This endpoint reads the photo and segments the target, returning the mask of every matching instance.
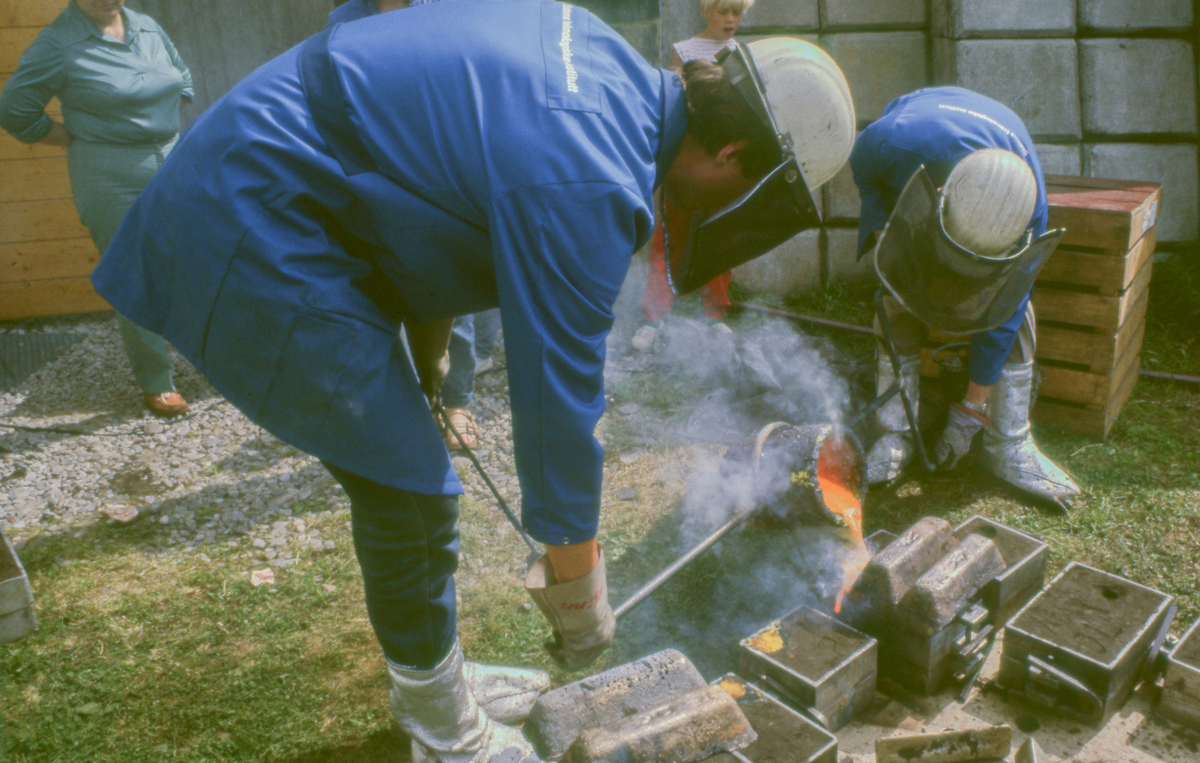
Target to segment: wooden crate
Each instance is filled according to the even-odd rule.
[[[1041,424],[1066,429],[1096,440],[1105,440],[1137,382],[1155,245],[1157,213],[1161,203],[1161,185],[1154,183],[1046,176],[1051,228],[1066,228],[1062,242],[1042,269],[1031,296],[1038,322],[1036,357],[1043,376],[1031,418]],[[930,331],[922,356],[921,375],[936,379],[939,371],[931,356],[934,347],[967,340]]]
[[[59,147],[23,144],[0,130],[0,244],[0,320],[64,314],[110,309],[92,288],[88,276],[100,258],[75,209],[67,172],[65,151]],[[0,3],[0,87],[9,78],[19,58],[38,33],[66,7],[64,0],[5,0]],[[46,109],[51,118],[61,122],[61,106],[54,98]]]

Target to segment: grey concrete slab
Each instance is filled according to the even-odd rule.
[[[1078,139],[1081,135],[1081,125],[1078,86],[1077,42],[1067,39],[1023,40],[952,40],[936,38],[933,47],[934,80],[939,84],[958,85],[991,97],[1011,108],[1022,120],[1035,140]]]
[[[820,231],[813,229],[799,234],[767,254],[733,269],[733,280],[741,286],[754,292],[768,293],[783,297],[792,292],[803,292],[820,285]]]
[[[821,44],[839,65],[845,75],[851,91],[858,121],[862,124],[878,119],[888,103],[900,96],[928,85],[928,34],[920,31],[897,32],[821,34]]]
[[[1085,144],[1083,152],[1083,176],[1133,180],[1149,180],[1163,183],[1163,199],[1158,221],[1158,242],[1192,241],[1198,237],[1198,186],[1197,145],[1192,143],[1152,144],[1124,143]]]
[[[819,15],[818,0],[756,0],[754,6],[744,15],[741,30],[748,30],[759,27],[785,28],[796,31],[815,30],[819,25]],[[699,0],[692,0],[694,7],[699,8]]]
[[[1113,135],[1128,135],[1152,133],[1172,133],[1195,134],[1197,127],[1196,77],[1191,43],[1178,39],[1087,39],[1079,41],[1079,58],[1083,128],[1085,132]]]
[[[822,213],[824,221],[857,220],[861,213],[861,201],[859,193],[853,179],[853,173],[848,161],[837,174],[821,188],[823,202]]]
[[[1185,29],[1192,26],[1194,15],[1192,0],[1141,0],[1137,2],[1130,0],[1079,0],[1079,26],[1089,29],[1112,32],[1152,29]]]
[[[827,227],[823,230],[822,249],[822,264],[825,284],[839,279],[850,284],[860,284],[877,280],[872,258],[869,254],[857,259],[857,244],[858,232],[857,228]]]
[[[980,38],[1072,37],[1076,30],[1076,0],[1006,0],[1000,3],[993,0],[930,0],[931,27],[934,35],[955,39]]]
[[[1080,176],[1082,172],[1082,164],[1081,145],[1076,143],[1068,144],[1057,144],[1035,143],[1035,149],[1045,174]]]
[[[878,29],[891,28],[919,28],[925,25],[927,17],[926,0],[820,0],[820,24],[823,29],[832,29],[850,27]]]

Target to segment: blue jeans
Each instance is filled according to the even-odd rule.
[[[418,670],[432,670],[448,654],[456,636],[456,607],[454,577],[459,556],[458,497],[453,495],[425,495],[388,487],[322,461],[346,492],[351,504],[352,532],[357,557],[363,576],[369,620],[388,660],[400,666]]]
[[[442,404],[447,408],[466,408],[473,400],[476,360],[488,357],[493,351],[497,342],[500,329],[500,318],[498,308],[476,314],[463,316],[455,319],[449,346],[450,368],[440,392]]]

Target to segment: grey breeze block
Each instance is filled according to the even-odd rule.
[[[1191,27],[1193,22],[1192,0],[1079,0],[1079,24],[1084,28],[1101,31],[1118,32],[1130,30],[1157,29],[1185,29]]]
[[[1078,90],[1077,44],[1075,40],[1054,39],[1036,40],[948,40],[939,38],[934,41],[934,80],[940,84],[961,86],[992,98],[1009,107],[1021,118],[1032,137],[1045,140],[1081,138],[1081,126]]]
[[[768,293],[783,297],[792,292],[803,292],[821,285],[820,230],[812,229],[800,233],[765,255],[750,261],[734,269],[733,278],[738,284],[753,292]]]
[[[1109,135],[1130,135],[1152,133],[1171,133],[1194,134],[1197,128],[1196,81],[1191,44],[1179,39],[1088,39],[1079,41],[1079,58],[1083,128],[1085,132]]]
[[[823,29],[846,27],[869,27],[873,29],[892,28],[908,28],[923,27],[926,22],[926,4],[924,0],[820,0],[820,22]]]
[[[821,44],[834,59],[845,74],[852,95],[858,122],[862,124],[879,119],[886,105],[896,98],[926,86],[928,82],[928,36],[924,31],[901,32],[822,34]]]
[[[988,37],[1005,38],[1050,37],[1073,37],[1076,29],[1076,0],[968,0],[931,0],[931,24],[934,35],[955,39]]]

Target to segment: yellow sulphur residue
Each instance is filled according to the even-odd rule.
[[[793,472],[790,476],[790,480],[792,484],[798,485],[806,487],[811,487],[813,484],[812,475],[807,471],[799,471],[797,472]]]
[[[744,696],[746,692],[745,687],[741,684],[735,681],[727,680],[722,680],[720,683],[720,687],[730,696],[735,699],[738,699]]]
[[[753,637],[749,642],[750,646],[761,652],[769,654],[776,652],[782,649],[784,645],[782,634],[780,633],[777,625],[774,625],[765,631]]]

